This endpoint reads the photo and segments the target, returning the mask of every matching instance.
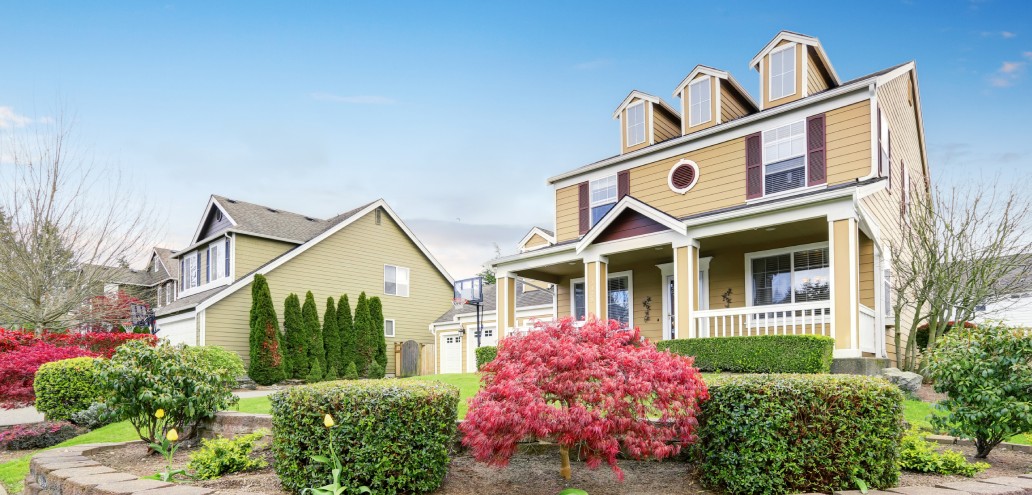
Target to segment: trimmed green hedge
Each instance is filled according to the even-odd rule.
[[[50,362],[39,366],[34,379],[34,389],[36,397],[35,408],[51,421],[69,419],[77,412],[88,409],[94,402],[98,402],[103,395],[98,383],[99,364],[103,360],[87,357],[81,357]]]
[[[722,337],[668,340],[656,342],[658,350],[667,350],[685,356],[693,356],[695,360],[694,364],[700,371],[709,372],[718,371],[738,373],[830,373],[835,340],[829,337],[810,335],[765,335],[764,336]]]
[[[773,494],[803,492],[827,492],[858,488],[858,479],[875,489],[895,486],[899,475],[900,442],[903,435],[903,395],[897,387],[879,378],[845,375],[743,375],[718,379],[709,387],[710,399],[703,403],[699,429],[700,472],[703,483],[711,487],[719,487],[731,494]]]
[[[274,466],[283,486],[297,494],[305,488],[322,486],[331,482],[330,466],[312,461],[312,455],[329,456],[329,448],[334,448],[345,466],[340,482],[352,491],[366,485],[376,494],[416,493],[431,492],[441,485],[449,463],[448,448],[455,436],[459,392],[457,388],[440,382],[388,379],[327,382],[289,389],[272,396]],[[335,424],[330,428],[324,426],[324,414],[331,414]]]
[[[496,358],[498,350],[496,346],[484,346],[478,348],[475,350],[476,356],[477,370],[480,371],[483,367],[483,366],[492,361]]]

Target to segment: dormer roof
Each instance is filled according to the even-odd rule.
[[[841,81],[830,61],[820,42],[817,38],[789,31],[780,31],[750,62],[750,69],[759,70],[759,65],[762,59],[783,41],[789,41],[804,45],[813,48],[819,59],[833,80],[834,86],[840,85]]]
[[[685,89],[698,75],[703,74],[707,75],[727,81],[745,100],[745,102],[751,106],[751,110],[757,111],[758,108],[751,96],[737,81],[729,72],[720,70],[699,64],[678,84],[673,93],[673,97],[681,97]]]
[[[618,119],[625,108],[631,104],[636,98],[659,105],[675,116],[680,117],[680,113],[673,109],[673,108],[660,98],[637,90],[632,90],[628,95],[616,109],[613,115],[613,119]]]

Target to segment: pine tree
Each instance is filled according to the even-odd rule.
[[[284,344],[285,350],[284,354],[285,372],[287,377],[297,379],[303,379],[307,377],[310,368],[307,359],[307,339],[303,323],[300,299],[297,294],[291,293],[286,299],[284,305]]]
[[[248,370],[248,376],[257,383],[263,385],[270,385],[281,381],[285,378],[280,347],[279,330],[278,322],[267,281],[263,275],[257,274],[252,284],[252,306],[250,312],[250,360]]]
[[[314,368],[317,361],[319,365],[319,375],[321,379],[323,372],[326,368],[325,357],[325,349],[322,336],[322,331],[320,326],[317,307],[312,292],[308,290],[302,308],[302,319],[307,339],[308,347],[307,359],[310,367]]]
[[[354,324],[351,307],[347,295],[341,295],[337,307],[338,329],[341,341],[340,348],[340,355],[338,363],[341,363],[341,369],[346,370],[348,364],[354,362],[357,357],[355,351],[356,341],[354,331]]]
[[[344,379],[351,380],[355,380],[359,378],[355,363],[353,361],[348,363],[346,370],[343,376]]]
[[[364,377],[368,375],[369,365],[374,360],[375,350],[375,344],[371,338],[373,324],[369,310],[369,305],[366,295],[363,291],[360,295],[356,306],[354,324],[354,333],[356,342],[355,349],[356,355],[355,364],[360,377]]]
[[[328,296],[324,313],[322,334],[325,351],[324,363],[326,363],[324,370],[327,378],[336,378],[336,371],[338,367],[340,351],[340,336],[338,328],[338,321],[334,298]]]
[[[385,371],[387,362],[385,328],[385,323],[383,314],[382,303],[379,297],[375,296],[370,298],[369,303],[370,314],[373,325],[373,331],[371,335],[371,340],[375,345],[375,360]]]
[[[313,360],[311,364],[311,369],[306,379],[307,383],[314,383],[322,381],[324,377],[322,369],[319,360]]]

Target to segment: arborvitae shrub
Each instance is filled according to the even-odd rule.
[[[378,363],[385,369],[387,362],[385,328],[385,324],[383,312],[382,303],[379,297],[374,296],[369,299],[369,307],[371,320],[373,324],[373,329],[369,339],[373,342],[375,346],[374,360]]]
[[[286,297],[284,305],[284,337],[286,350],[284,354],[285,370],[288,377],[296,379],[303,379],[307,376],[309,369],[307,356],[308,352],[308,339],[303,322],[300,298],[293,293]]]
[[[328,296],[324,314],[322,331],[325,353],[325,357],[323,363],[328,378],[331,371],[337,367],[340,353],[340,336],[338,326],[338,321],[334,298]],[[337,376],[334,371],[334,378]]]
[[[318,360],[312,360],[310,372],[306,379],[307,383],[314,383],[318,382],[323,381],[324,377],[323,371],[320,364]]]
[[[347,294],[339,297],[337,308],[338,330],[341,337],[340,352],[338,360],[342,372],[346,371],[348,364],[354,362],[356,358],[355,348],[356,342],[354,332],[354,323],[351,308]]]
[[[355,364],[360,377],[368,376],[368,366],[373,360],[375,353],[375,344],[371,338],[373,324],[370,313],[368,299],[363,291],[359,297],[356,307],[354,325],[354,332],[356,340],[356,344],[355,349],[356,353]]]
[[[307,360],[310,367],[315,367],[315,361],[319,361],[320,371],[320,379],[326,367],[325,356],[325,349],[322,334],[322,330],[319,321],[317,308],[312,291],[306,293],[305,300],[302,307],[302,318],[304,327],[308,338],[307,342],[308,346]]]
[[[356,380],[359,378],[355,363],[353,361],[348,363],[346,370],[344,374],[343,378],[347,380]]]
[[[250,361],[248,371],[248,376],[257,383],[263,385],[269,385],[282,381],[285,377],[280,346],[278,319],[276,315],[267,281],[263,275],[256,274],[252,283],[252,305],[250,313]]]
[[[368,378],[373,379],[381,379],[385,377],[385,370],[384,366],[377,361],[373,361],[369,367],[369,373]]]

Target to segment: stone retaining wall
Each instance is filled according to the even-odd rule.
[[[221,411],[212,420],[198,427],[199,438],[214,438],[218,436],[232,438],[240,434],[247,434],[262,429],[272,430],[272,416],[267,414],[252,414],[229,411]]]
[[[117,471],[90,459],[86,455],[121,446],[127,443],[108,443],[83,445],[45,451],[34,456],[30,463],[30,471],[26,478],[23,495],[212,495],[213,490],[197,487],[173,484],[150,479],[142,479],[134,475]]]

